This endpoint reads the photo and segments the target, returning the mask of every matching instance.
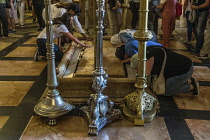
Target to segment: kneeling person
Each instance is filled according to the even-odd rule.
[[[196,79],[192,78],[193,70],[193,65],[191,59],[183,55],[174,52],[170,50],[163,47],[155,46],[149,46],[151,47],[147,47],[146,58],[147,56],[146,67],[146,72],[147,76],[155,75],[159,76],[161,71],[164,59],[166,53],[166,61],[165,66],[163,71],[163,75],[165,79],[165,91],[164,95],[166,96],[170,96],[175,95],[179,93],[188,93],[190,92],[194,94],[194,95],[198,95],[199,93],[199,85]],[[135,54],[131,59],[131,67],[132,67],[136,69],[138,68],[138,62],[137,57],[138,59],[138,54]],[[147,84],[150,85],[150,83]]]
[[[54,24],[52,27],[53,36],[53,40],[58,38],[62,36],[63,35],[67,37],[71,40],[80,45],[86,47],[92,47],[91,45],[85,44],[80,41],[71,34],[68,30],[66,26],[62,24],[62,19],[60,24]],[[40,52],[42,56],[46,56],[47,49],[46,48],[46,27],[45,27],[38,36],[37,39],[37,43],[39,51]],[[55,60],[60,61],[62,58],[62,52],[61,52],[56,44],[54,44],[55,58]]]

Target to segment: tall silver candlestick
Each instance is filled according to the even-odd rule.
[[[89,99],[88,102],[88,106],[85,106],[81,108],[82,112],[82,114],[87,120],[89,124],[89,128],[88,133],[90,134],[97,135],[99,130],[107,124],[121,117],[121,111],[117,109],[113,109],[113,107],[114,103],[108,99],[108,96],[103,95],[102,92],[105,89],[107,82],[108,75],[105,72],[103,68],[103,45],[102,47],[103,39],[103,29],[104,9],[104,4],[105,0],[96,0],[98,9],[96,11],[96,15],[98,19],[97,32],[97,43],[95,50],[96,54],[95,65],[95,69],[93,73],[94,78],[92,86],[96,93],[97,94],[91,94]]]
[[[47,85],[48,91],[46,96],[45,99],[40,102],[35,106],[34,110],[38,115],[48,117],[49,119],[49,125],[55,125],[57,124],[56,119],[57,117],[67,113],[73,109],[75,107],[74,106],[62,100],[61,95],[60,97],[59,92],[56,88],[58,85],[56,74],[55,65],[55,58],[54,47],[53,38],[52,25],[53,25],[52,21],[50,5],[51,4],[51,0],[45,0],[45,4],[46,24],[47,46],[47,60],[48,68]]]

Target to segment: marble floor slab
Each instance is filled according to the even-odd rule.
[[[196,57],[195,56],[190,54],[189,52],[179,51],[175,51],[175,52],[183,55],[191,59],[193,63],[194,62],[201,62],[201,60],[200,60]]]
[[[9,116],[0,116],[0,130],[2,128],[9,118]]]
[[[0,81],[1,88],[0,89],[0,95],[1,99],[0,102],[0,106],[18,106],[18,105],[22,99],[31,87],[34,82],[32,81]]]
[[[204,86],[200,86],[200,95],[196,96],[193,95],[189,93],[184,94],[183,92],[183,94],[179,94],[175,96],[173,96],[174,99],[179,109],[183,109],[198,110],[202,110],[209,111],[210,109],[209,103],[210,99],[210,87]]]
[[[170,49],[181,49],[186,50],[186,47],[178,41],[170,41]]]
[[[185,120],[187,124],[190,129],[191,132],[195,139],[196,140],[209,140],[210,138],[210,120],[197,120],[187,119]]]
[[[175,41],[171,40],[170,43],[170,48],[168,49],[181,49],[186,50],[186,47],[178,41]],[[163,40],[158,40],[158,43],[163,44]]]
[[[124,119],[122,120],[117,120],[109,124],[103,128],[102,129],[97,136],[88,136],[87,132],[88,130],[88,125],[84,118],[80,116],[64,116],[60,119],[58,124],[55,126],[49,126],[44,122],[43,118],[36,116],[34,116],[29,123],[23,134],[21,138],[21,140],[72,140],[170,140],[169,134],[168,132],[164,121],[163,118],[155,118],[155,120],[150,123],[146,123],[144,127],[140,126],[133,126],[133,123],[130,122]]]
[[[210,69],[208,67],[204,66],[194,66],[194,72],[193,73],[194,77],[196,77],[198,81],[210,81]]]
[[[33,37],[31,38],[24,43],[22,44],[36,44],[37,37]]]
[[[9,35],[9,37],[3,38],[0,39],[0,51],[4,49],[16,41],[21,37],[22,37],[22,35],[18,35],[14,34],[13,35]]]
[[[40,75],[40,74],[46,65],[46,62],[42,62],[26,61],[8,61],[10,60],[6,61],[2,60],[0,61],[1,65],[0,70],[0,75],[5,76],[22,76],[20,75],[25,76],[36,76]]]
[[[36,49],[38,48],[36,47],[17,47],[16,49],[11,52],[7,55],[5,56],[8,57],[33,57]]]

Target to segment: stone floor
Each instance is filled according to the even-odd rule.
[[[78,109],[84,105],[79,104],[75,104],[76,108],[71,112],[59,118],[57,126],[50,126],[46,124],[46,118],[41,117],[34,113],[34,107],[42,96],[46,88],[47,76],[47,66],[46,62],[34,62],[33,59],[34,52],[36,48],[36,36],[40,33],[36,31],[37,27],[35,23],[31,23],[32,19],[27,14],[26,28],[17,28],[17,34],[9,34],[9,38],[4,38],[0,39],[0,98],[0,140],[74,140],[171,140],[210,140],[210,108],[209,104],[210,100],[210,63],[205,60],[197,58],[189,54],[189,48],[192,47],[183,43],[186,37],[182,34],[187,30],[184,28],[177,28],[178,40],[171,41],[171,49],[175,51],[191,58],[194,64],[194,75],[198,80],[200,84],[200,90],[201,94],[198,96],[193,96],[190,94],[182,94],[172,97],[158,96],[160,104],[160,112],[154,120],[150,123],[146,123],[145,126],[135,126],[124,118],[113,122],[104,127],[97,136],[89,136],[87,133],[88,129],[88,125],[84,118],[80,116]]]

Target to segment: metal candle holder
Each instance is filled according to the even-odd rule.
[[[60,97],[59,92],[56,88],[58,85],[56,74],[55,65],[55,60],[54,45],[53,40],[52,23],[51,10],[50,8],[51,0],[45,0],[45,6],[46,20],[46,24],[47,46],[47,60],[48,68],[47,85],[48,91],[45,99],[40,102],[35,106],[34,110],[38,115],[48,117],[49,119],[49,125],[56,125],[57,123],[56,119],[57,117],[67,113],[73,109],[75,107],[74,106],[62,100],[61,95]]]
[[[152,33],[147,30],[148,8],[148,0],[141,0],[140,3],[140,8],[139,12],[140,18],[139,26],[138,30],[134,33],[134,38],[139,41],[138,54],[138,74],[135,86],[137,88],[134,92],[130,94],[125,97],[124,98],[123,112],[126,118],[130,121],[134,122],[134,125],[144,125],[145,122],[150,122],[156,117],[156,113],[159,108],[158,109],[157,103],[158,105],[156,98],[147,93],[146,94],[145,88],[147,87],[146,80],[146,41],[148,41],[151,37],[152,39]]]
[[[117,119],[121,118],[121,114],[120,110],[116,109],[113,109],[113,107],[114,103],[109,100],[108,101],[108,96],[103,95],[102,92],[105,88],[107,83],[107,80],[108,76],[103,69],[103,52],[102,48],[103,36],[103,29],[104,9],[104,4],[105,0],[96,0],[98,8],[96,11],[96,16],[98,17],[97,34],[97,43],[95,50],[96,54],[95,63],[95,69],[93,73],[94,78],[93,81],[92,88],[95,90],[96,94],[91,94],[89,99],[88,102],[88,106],[85,106],[81,108],[82,114],[87,120],[89,124],[89,127],[88,134],[97,135],[99,130],[107,124]]]

